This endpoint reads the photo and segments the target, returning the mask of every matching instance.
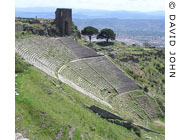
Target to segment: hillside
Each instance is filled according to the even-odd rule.
[[[16,76],[16,91],[19,95],[16,98],[16,132],[23,134],[23,136],[32,139],[44,140],[57,139],[73,139],[77,140],[82,139],[119,139],[124,140],[128,139],[133,140],[138,138],[133,132],[123,127],[109,122],[95,114],[86,108],[86,106],[95,105],[110,111],[114,113],[114,111],[84,95],[66,85],[51,77],[34,67],[29,65],[17,56],[16,65],[20,62],[24,65],[28,65],[25,72],[17,73]],[[142,139],[149,137],[157,139],[164,139],[161,135],[153,133],[142,131],[141,129]],[[159,125],[158,131],[161,127]]]
[[[17,97],[16,95],[16,133],[20,132],[28,138],[33,139],[64,139],[124,139],[139,139],[137,138],[145,139],[150,136],[153,139],[164,139],[164,126],[158,124],[164,124],[164,70],[163,72],[164,53],[164,49],[156,49],[127,45],[121,42],[114,42],[108,45],[101,42],[94,42],[92,48],[88,48],[88,43],[84,38],[80,39],[75,35],[67,37],[55,37],[34,35],[28,31],[21,31],[16,34],[16,86]],[[124,120],[122,121],[111,118],[102,119],[99,113],[98,116],[87,108],[87,106],[92,106],[95,105],[117,115]],[[132,131],[128,130],[126,121],[133,120],[132,126]],[[34,24],[32,30],[40,29]],[[147,132],[152,130],[162,133]],[[59,121],[61,128],[57,127]],[[114,128],[108,127],[104,128],[104,126],[110,126]],[[95,120],[100,122],[90,122]],[[86,126],[85,121],[89,122]],[[77,33],[77,27],[74,27]],[[92,116],[88,115],[88,111]],[[42,117],[38,118],[39,114]]]
[[[123,140],[128,139],[132,139],[137,137],[136,135],[125,128],[121,126],[116,125],[106,121],[86,108],[87,105],[97,105],[101,107],[106,108],[106,107],[93,100],[64,84],[56,80],[35,68],[30,66],[27,71],[23,73],[17,74],[16,79],[16,86],[19,96],[16,96],[16,132],[22,133],[24,137],[28,138],[31,140],[36,139],[40,140],[61,139],[67,140],[68,139],[74,139],[78,140],[83,139],[117,139],[119,138]],[[52,82],[53,80],[56,84],[56,87]]]

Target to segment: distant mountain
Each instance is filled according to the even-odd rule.
[[[54,19],[55,17],[55,13],[53,12],[28,12],[16,11],[15,14],[16,17],[33,18],[35,18],[37,16],[39,18],[49,18]]]
[[[82,29],[87,26],[93,26],[99,29],[107,28],[111,28],[112,29],[117,33],[132,35],[136,35],[151,36],[157,35],[160,36],[164,36],[165,24],[165,23],[164,19],[126,19],[108,18],[100,18],[96,19],[72,19],[76,26],[77,25],[79,29]]]
[[[116,33],[125,34],[136,36],[138,35],[147,36],[164,36],[165,24],[164,16],[165,12],[163,11],[146,12],[128,11],[118,11],[98,10],[78,9],[72,9],[73,13],[73,22],[77,25],[79,29],[81,29],[87,26],[93,26],[99,29],[105,28],[109,28],[113,29]],[[35,7],[37,8],[16,8],[15,11],[16,17],[22,17],[35,18],[36,16],[39,18],[55,18],[55,12],[56,8],[49,8],[47,7],[41,8]]]
[[[101,10],[97,10],[79,9],[73,9],[73,18],[85,19],[102,18],[110,18],[127,19],[164,19],[165,15],[165,13],[164,11],[146,12],[128,11],[117,11]],[[35,17],[37,16],[43,18],[53,18],[55,17],[54,13],[56,9],[57,8],[49,7],[45,7],[41,8],[36,7],[34,8],[17,8],[15,9],[16,17]]]
[[[27,7],[23,8],[15,8],[15,11],[18,12],[38,12],[36,13],[45,12],[55,12],[56,8],[54,7]]]
[[[74,9],[73,12],[73,18],[89,18],[87,19],[96,18],[110,18],[127,19],[164,19],[164,11],[149,12],[145,12],[129,11],[115,11],[99,10],[80,10]]]

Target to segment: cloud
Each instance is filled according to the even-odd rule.
[[[62,7],[67,8],[86,9],[97,9],[114,10],[120,10],[139,11],[153,11],[164,10],[165,6],[165,0],[17,0],[15,1],[16,7]]]

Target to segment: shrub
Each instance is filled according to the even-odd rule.
[[[25,71],[29,68],[29,64],[24,61],[23,58],[19,57],[21,56],[15,55],[15,73],[21,73]]]
[[[128,119],[127,121],[127,125],[128,124],[132,125],[133,124],[133,120],[132,119]]]
[[[132,123],[133,125],[133,120],[132,119],[128,119],[126,123],[125,124],[126,128],[130,130],[133,128]]]
[[[147,86],[145,86],[144,89],[145,92],[148,92],[149,91]]]
[[[164,113],[165,111],[165,106],[164,106],[162,101],[158,98],[156,98],[156,100],[159,106]]]
[[[109,56],[113,59],[115,59],[115,55],[112,53],[110,53]]]
[[[141,137],[141,131],[139,127],[135,126],[132,127],[132,128],[135,133],[138,137]]]
[[[132,44],[133,47],[137,46],[135,45],[137,44]]]
[[[24,66],[20,65],[22,64],[16,63],[15,66],[15,73],[20,73],[24,72],[24,68],[25,70]]]
[[[139,137],[141,137],[141,133],[140,129],[136,129],[138,130],[134,130],[135,134]]]

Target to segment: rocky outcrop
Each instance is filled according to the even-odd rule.
[[[23,30],[23,25],[17,24],[15,24],[15,32],[22,32]]]
[[[73,140],[73,134],[75,130],[75,129],[74,125],[70,126],[69,127],[69,138],[72,140]]]
[[[39,35],[44,36],[55,36],[57,35],[56,30],[56,28],[53,20],[41,19],[25,18],[16,18],[16,25],[15,23],[16,30],[14,31],[19,32],[25,31],[30,33]]]
[[[15,136],[15,140],[30,140],[28,139],[23,137],[21,133],[16,133]]]
[[[64,126],[62,126],[62,128],[57,132],[56,136],[56,140],[58,140],[62,137],[63,133],[63,130]]]
[[[54,19],[50,19],[34,18],[16,18],[15,27],[16,27],[15,29],[16,33],[19,32],[26,31],[30,33],[39,35],[44,36],[52,36],[54,37],[59,35],[56,27],[55,21]],[[72,36],[75,38],[81,38],[81,34],[77,27],[78,26],[75,26],[72,22],[72,25],[70,25],[69,24],[69,29],[70,27],[71,26],[72,30],[71,28]]]

